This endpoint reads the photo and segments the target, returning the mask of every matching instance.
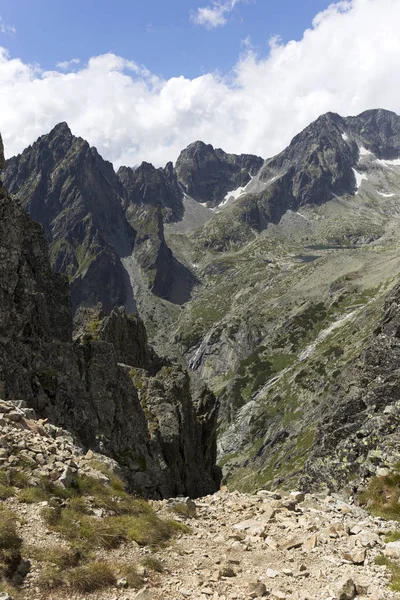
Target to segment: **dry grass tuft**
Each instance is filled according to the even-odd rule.
[[[148,569],[155,572],[161,573],[164,571],[164,567],[160,560],[156,557],[148,556],[142,561],[142,565]]]
[[[400,520],[400,505],[399,501],[400,495],[400,473],[397,472],[384,477],[373,477],[370,481],[367,489],[359,494],[359,500],[362,505],[366,505],[373,514],[392,520]]]
[[[116,578],[111,566],[104,562],[93,562],[87,565],[77,567],[68,571],[65,576],[65,581],[69,588],[77,592],[84,593],[92,593],[98,590],[112,586],[116,584]]]

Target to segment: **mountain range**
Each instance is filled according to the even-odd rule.
[[[346,119],[332,112],[321,116],[295,137],[285,150],[273,158],[228,154],[198,140],[182,151],[176,162],[159,169],[146,162],[137,167],[114,168],[63,122],[4,165],[4,198],[18,213],[14,220],[33,232],[35,225],[25,217],[15,198],[31,218],[43,226],[53,269],[68,278],[72,306],[69,312],[65,279],[48,285],[50,297],[32,305],[29,319],[53,318],[53,325],[36,325],[23,341],[22,356],[26,356],[30,335],[44,365],[23,367],[38,387],[5,385],[7,399],[20,395],[51,417],[76,429],[67,392],[78,364],[83,386],[83,365],[93,366],[97,353],[113,352],[116,371],[130,365],[122,394],[137,394],[149,440],[140,442],[156,474],[159,456],[168,457],[167,430],[154,443],[150,414],[156,414],[159,427],[168,420],[166,405],[186,406],[185,426],[176,434],[186,448],[183,462],[190,471],[195,463],[193,448],[201,437],[204,451],[200,462],[209,490],[219,482],[214,470],[218,403],[218,461],[227,484],[246,491],[280,485],[335,489],[366,479],[377,467],[400,459],[395,447],[399,410],[395,391],[400,264],[398,227],[400,215],[400,116],[379,108]],[[48,357],[54,338],[68,347],[67,371]],[[199,493],[200,483],[182,483],[177,474],[182,467],[177,459],[167,475],[188,493]],[[81,414],[91,414],[96,404],[97,385],[79,393],[86,403]],[[3,352],[1,369],[21,369],[24,362]],[[114,448],[113,433],[104,425],[109,452],[118,459],[127,449]],[[43,270],[43,282],[55,277],[47,267],[31,267],[30,280]],[[86,444],[96,447],[95,431],[77,431]],[[145,485],[152,493],[163,495],[150,476]],[[35,228],[34,243],[44,251],[45,242]],[[80,351],[72,343],[72,315]],[[29,251],[23,249],[19,265],[29,262]],[[134,338],[141,340],[141,350],[131,350]],[[37,373],[53,373],[43,383]],[[195,428],[201,419],[204,433]],[[100,412],[109,410],[104,399]]]

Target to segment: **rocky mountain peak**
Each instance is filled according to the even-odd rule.
[[[165,222],[177,221],[183,216],[183,194],[179,186],[177,178],[171,162],[164,169],[160,168],[156,168],[150,163],[143,161],[140,166],[134,169],[122,166],[118,171],[117,174],[124,188],[124,207],[128,210],[129,214],[135,213],[140,206],[145,205],[151,205],[155,207],[159,207],[163,212],[163,218]]]
[[[71,130],[67,122],[60,122],[49,132],[48,137],[53,138],[58,136],[63,137],[73,137]]]
[[[384,159],[391,160],[400,157],[400,117],[394,112],[383,109],[373,109],[364,112],[355,117],[347,117],[345,121],[350,132],[357,137],[365,148],[370,151],[379,159]]]
[[[184,186],[188,195],[201,203],[207,203],[208,206],[213,207],[223,202],[227,193],[245,185],[250,181],[252,176],[258,172],[263,163],[263,159],[253,155],[242,155],[228,154],[223,151],[201,141],[196,141],[183,150],[176,161],[176,171],[178,179]]]

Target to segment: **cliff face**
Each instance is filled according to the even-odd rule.
[[[263,164],[263,158],[253,155],[240,155],[228,154],[220,149],[214,149],[212,145],[198,141],[189,145],[178,157],[176,165],[176,172],[179,180],[185,186],[187,193],[199,202],[206,203],[211,207],[218,206],[224,199],[227,193],[245,185],[257,174]]]
[[[5,399],[26,401],[41,416],[71,431],[85,447],[101,451],[116,459],[124,470],[133,490],[155,497],[183,494],[195,496],[214,491],[219,483],[215,467],[215,435],[217,411],[215,399],[212,395],[196,390],[192,393],[188,374],[157,356],[148,345],[143,324],[137,317],[129,317],[117,310],[104,320],[101,315],[83,322],[87,332],[73,343],[72,336],[72,316],[67,279],[51,270],[46,240],[41,226],[33,222],[1,185],[0,195],[0,392]],[[150,388],[151,414],[139,396],[135,378],[139,372]]]

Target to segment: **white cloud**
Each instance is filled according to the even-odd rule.
[[[284,44],[276,37],[271,44],[269,56],[259,57],[250,49],[241,56],[232,73],[225,78],[212,72],[190,80],[182,76],[164,80],[152,74],[142,66],[112,54],[95,57],[74,72],[63,73],[59,71],[43,72],[38,67],[10,57],[4,49],[0,51],[0,127],[8,156],[21,151],[40,135],[48,132],[57,122],[67,121],[74,134],[82,136],[95,146],[103,156],[117,164],[134,165],[145,159],[159,165],[176,158],[180,150],[196,139],[200,139],[231,152],[253,152],[268,158],[280,150],[305,126],[325,111],[335,111],[343,115],[356,114],[366,109],[380,107],[400,112],[400,90],[397,82],[400,78],[400,37],[397,32],[400,19],[400,0],[355,0],[333,5],[317,16],[311,28],[305,32],[302,39]]]
[[[55,65],[59,68],[63,70],[67,70],[75,65],[76,65],[80,64],[81,60],[77,58],[73,58],[72,60],[59,62]]]
[[[0,33],[4,33],[10,35],[15,35],[16,31],[16,28],[13,26],[9,26],[5,24],[1,16],[0,18]]]
[[[212,3],[212,6],[199,8],[191,14],[191,20],[195,23],[206,27],[206,28],[210,29],[225,25],[227,22],[227,14],[233,11],[233,10],[238,3],[246,0],[217,0]]]

